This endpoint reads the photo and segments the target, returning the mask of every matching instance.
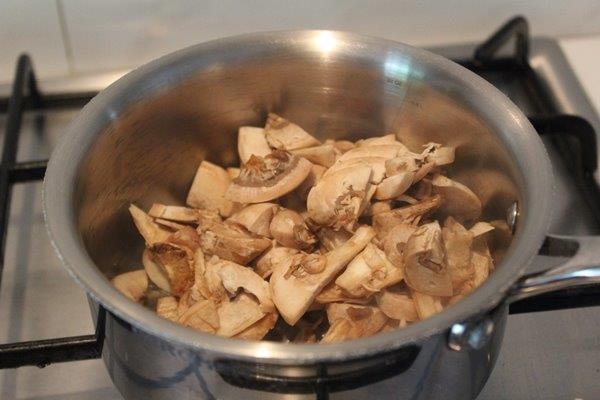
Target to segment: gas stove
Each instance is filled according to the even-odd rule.
[[[35,83],[32,61],[26,55],[18,60],[14,85],[0,88],[0,125],[4,132],[0,173],[0,335],[0,386],[0,399],[121,399],[100,360],[102,338],[93,333],[95,324],[102,324],[102,309],[96,321],[91,321],[85,293],[67,274],[53,251],[45,231],[41,203],[41,183],[45,170],[45,161],[68,123],[93,96],[126,71]],[[600,233],[600,173],[597,168],[600,120],[557,43],[551,39],[529,38],[527,21],[519,17],[510,21],[483,43],[429,49],[452,59],[489,80],[515,102],[529,118],[542,137],[553,164],[555,181],[554,208],[550,232],[556,234],[590,235]],[[597,399],[600,394],[600,288],[592,286],[512,303],[503,345],[496,367],[478,400],[505,399]],[[538,256],[530,268],[531,272],[559,264],[561,259]]]

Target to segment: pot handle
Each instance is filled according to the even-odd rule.
[[[538,254],[543,255],[561,257],[569,257],[565,263],[557,267],[551,268],[545,271],[524,275],[512,288],[507,297],[507,302],[512,303],[544,294],[559,292],[596,284],[600,284],[600,236],[570,236],[548,235]],[[596,302],[600,304],[600,296],[595,296]]]

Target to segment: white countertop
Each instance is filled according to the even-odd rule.
[[[566,55],[583,87],[597,110],[600,114],[600,35],[585,36],[560,39],[559,43]]]

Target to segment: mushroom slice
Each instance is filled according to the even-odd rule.
[[[152,254],[149,249],[145,249],[143,253],[142,260],[143,265],[146,273],[148,277],[156,286],[165,291],[169,293],[172,293],[169,277],[165,268],[153,259]]]
[[[238,129],[238,140],[237,144],[239,157],[242,164],[246,163],[252,155],[263,157],[271,153],[271,149],[266,139],[265,132],[263,128],[245,126]]]
[[[257,298],[264,312],[274,312],[275,308],[270,296],[269,284],[258,275],[250,268],[239,265],[229,261],[221,260],[218,268],[217,273],[221,279],[223,285],[230,294],[235,295],[240,288],[253,295]]]
[[[373,300],[369,297],[360,296],[362,297],[356,297],[351,295],[339,286],[334,282],[331,282],[315,297],[315,302],[319,304],[326,304],[330,303],[339,302],[354,304],[366,304]]]
[[[371,157],[379,157],[383,158],[387,160],[391,159],[397,156],[399,152],[404,152],[405,146],[399,143],[393,144],[385,144],[364,146],[360,147],[356,147],[350,150],[343,154],[339,157],[338,162],[343,162],[352,159],[356,158]]]
[[[187,226],[176,222],[159,218],[155,218],[154,221],[162,227],[165,227],[175,231],[182,229],[186,227]]]
[[[198,286],[201,288],[203,297],[211,300],[217,304],[220,304],[221,302],[228,301],[228,297],[226,289],[224,287],[218,272],[221,265],[221,260],[216,256],[212,256],[208,261],[204,263],[204,272],[202,276],[202,283]],[[202,268],[197,268],[198,273]]]
[[[418,316],[421,321],[442,311],[443,309],[442,303],[440,298],[426,294],[414,290],[410,290],[411,294],[415,307]]]
[[[465,228],[452,217],[448,217],[445,221],[442,231],[442,235],[448,269],[452,278],[452,283],[454,287],[459,287],[465,282],[471,279],[474,273],[474,269],[471,260],[471,248],[473,241],[473,234]]]
[[[417,228],[416,226],[403,223],[401,223],[391,228],[383,240],[383,248],[387,257],[391,263],[400,268],[404,268],[404,253],[406,244]]]
[[[381,136],[358,140],[356,143],[356,147],[362,147],[376,145],[380,145],[393,144],[397,143],[395,134],[389,134]]]
[[[377,201],[368,204],[363,213],[364,216],[372,216],[379,213],[384,212],[391,211],[392,209],[392,201],[390,200],[387,200],[383,201]]]
[[[172,206],[154,203],[150,209],[148,213],[149,216],[159,219],[163,219],[171,221],[187,223],[197,223],[199,215],[197,210],[185,207],[179,206]]]
[[[183,315],[192,305],[196,303],[196,302],[192,297],[192,292],[191,290],[187,290],[179,299],[177,312],[179,316]]]
[[[374,215],[372,219],[373,221],[373,226],[376,231],[379,238],[384,239],[388,232],[395,226],[402,223],[412,225],[417,225],[420,220],[425,216],[436,210],[441,201],[440,196],[433,196],[417,203],[392,210],[388,212],[382,212]]]
[[[272,248],[259,257],[255,265],[255,272],[264,279],[268,278],[271,274],[273,270],[274,265],[281,263],[284,260],[288,259],[299,252],[297,249],[290,248],[284,247],[272,247]]]
[[[266,138],[270,146],[276,149],[291,150],[299,149],[309,147],[316,146],[321,144],[316,138],[309,134],[299,126],[274,113],[269,113],[267,119],[265,127]]]
[[[159,265],[165,271],[169,281],[170,291],[175,295],[180,296],[194,284],[194,270],[191,264],[192,261],[189,256],[189,252],[178,246],[167,243],[157,243],[149,248],[148,254],[151,261]]]
[[[317,235],[319,239],[321,244],[325,247],[326,250],[330,251],[338,247],[344,243],[352,237],[352,234],[346,231],[342,230],[337,231],[331,228],[324,227],[317,230]]]
[[[227,167],[226,170],[231,180],[232,180],[236,179],[239,175],[241,171],[241,169],[236,167]]]
[[[230,337],[240,333],[261,319],[266,315],[258,302],[253,296],[246,293],[241,293],[232,300],[228,302],[223,302],[217,309],[219,320],[219,327],[216,333],[221,336]]]
[[[494,230],[495,228],[494,226],[487,222],[480,221],[480,222],[475,223],[469,230],[472,234],[474,238],[485,235],[485,234]]]
[[[296,156],[284,151],[274,151],[263,158],[252,155],[242,169],[238,178],[234,179],[224,195],[228,199],[242,203],[260,203],[275,199],[297,188],[306,178],[311,170],[312,163],[304,158]]]
[[[301,215],[291,210],[283,209],[275,214],[270,224],[270,230],[271,236],[284,246],[301,250],[307,250],[313,247],[317,240],[316,236],[309,229]]]
[[[308,196],[307,203],[307,208],[309,216],[314,222],[320,225],[331,227],[336,230],[343,228],[347,230],[352,230],[359,215],[371,174],[371,167],[367,165],[362,165],[355,168],[347,168],[322,178],[311,190]]]
[[[384,326],[388,319],[386,315],[376,307],[368,306],[353,305],[341,303],[332,303],[327,306],[327,315],[331,326],[324,336],[321,342],[335,342],[360,338],[372,335],[380,331]]]
[[[261,319],[249,327],[237,334],[231,337],[239,339],[248,340],[262,340],[267,333],[274,327],[276,322],[277,322],[278,316],[276,313],[269,313]]]
[[[385,165],[385,175],[389,177],[393,176],[401,172],[415,172],[419,169],[418,160],[419,156],[413,153],[403,153],[398,156],[394,158],[386,160]]]
[[[415,305],[412,298],[410,296],[405,290],[397,290],[387,289],[376,295],[377,304],[380,310],[390,318],[397,320],[402,320],[410,322],[418,321],[419,319]]]
[[[397,267],[388,260],[384,252],[371,243],[369,243],[362,252],[353,259],[348,265],[344,271],[334,282],[351,295],[356,297],[367,296],[372,293],[378,292],[384,288],[400,282],[403,277],[403,272],[402,268]]]
[[[350,239],[335,249],[322,256],[300,253],[287,262],[275,265],[270,281],[273,302],[286,322],[291,325],[295,324],[311,305],[316,296],[356,255],[362,251],[375,235],[374,231],[370,227],[360,226]],[[322,271],[318,272],[322,263],[324,258],[324,266]]]
[[[407,242],[405,249],[405,264],[404,279],[409,286],[418,292],[435,296],[449,296],[453,295],[452,279],[447,266],[445,258],[441,227],[437,221],[420,226],[412,235]]]
[[[321,165],[313,164],[309,173],[305,180],[302,183],[296,190],[295,193],[305,202],[307,197],[310,191],[317,183],[325,173],[327,169]]]
[[[325,167],[329,167],[333,165],[336,160],[337,152],[334,146],[330,144],[324,144],[318,146],[294,150],[291,150],[291,153],[300,157],[306,158],[306,159],[315,164],[320,165]]]
[[[372,169],[372,174],[370,180],[371,183],[376,184],[380,183],[385,177],[385,166],[386,158],[380,157],[362,157],[358,158],[350,158],[352,159],[337,162],[332,166],[323,174],[323,178],[327,177],[341,170],[344,170],[350,168],[357,168],[363,166],[370,166]]]
[[[130,213],[132,216],[134,223],[148,246],[158,243],[166,241],[171,233],[167,230],[162,228],[147,214],[142,210],[133,204],[131,204],[129,208]]]
[[[187,197],[186,204],[192,207],[201,209],[218,210],[221,216],[228,217],[237,209],[235,203],[225,197],[226,192],[231,182],[231,180],[227,172],[219,166],[204,160],[200,164],[197,171]]]
[[[444,212],[446,215],[450,215],[462,221],[476,219],[481,215],[482,207],[481,202],[475,193],[471,191],[468,187],[458,182],[441,175],[437,174],[432,177],[433,192],[442,196],[442,202],[440,206],[440,211]]]
[[[243,265],[247,264],[258,256],[271,246],[271,242],[269,239],[257,237],[252,235],[242,227],[236,224],[222,223],[214,223],[203,227],[199,225],[198,230],[200,237],[200,246],[205,253],[209,255],[216,255],[221,258],[227,260]]]
[[[346,140],[335,140],[329,139],[325,141],[325,144],[330,144],[332,145],[342,154],[354,148],[355,144],[353,142]]]
[[[260,236],[270,237],[270,231],[269,227],[272,219],[278,207],[275,203],[258,203],[249,205],[240,210],[231,216],[227,221],[239,224],[246,228],[249,231]]]
[[[220,328],[220,320],[217,308],[216,308],[215,303],[210,300],[203,300],[198,302],[197,302],[190,307],[179,317],[179,321],[182,325],[187,326],[202,332],[217,333]]]
[[[157,315],[161,317],[172,321],[177,322],[179,316],[178,313],[178,303],[176,298],[172,296],[168,296],[157,299],[156,310]]]
[[[451,146],[443,146],[440,144],[431,142],[424,145],[424,149],[422,154],[426,162],[433,162],[437,166],[441,166],[450,164],[454,162],[455,158],[455,148]]]
[[[111,280],[116,289],[120,291],[124,295],[130,299],[137,302],[142,299],[148,287],[148,276],[144,270],[129,271],[116,276]]]
[[[419,167],[419,168],[415,173],[413,179],[413,183],[415,183],[421,180],[428,174],[433,171],[433,170],[436,166],[437,165],[433,162],[427,162],[423,164]]]
[[[374,195],[375,199],[382,200],[386,200],[396,198],[405,192],[411,185],[415,176],[414,172],[406,172],[402,171],[390,177],[383,179],[381,183],[378,184]]]
[[[200,239],[197,231],[189,226],[185,226],[171,234],[167,240],[166,243],[175,245],[187,251],[190,258],[193,257],[193,253],[199,248],[200,244]]]

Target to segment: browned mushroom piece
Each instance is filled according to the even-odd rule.
[[[221,265],[221,260],[216,256],[211,256],[204,264],[204,272],[200,277],[196,276],[196,280],[198,283],[198,287],[203,297],[211,300],[217,305],[225,301],[228,301],[228,295],[226,290],[223,285],[220,277],[218,271]],[[199,267],[196,272],[201,270]],[[195,264],[198,266],[201,264]]]
[[[362,215],[371,217],[376,214],[383,212],[391,211],[393,208],[393,204],[392,200],[387,200],[383,201],[375,201],[368,204],[364,211]]]
[[[302,157],[313,163],[327,168],[331,166],[335,163],[338,152],[333,145],[329,144],[324,144],[318,146],[299,149],[289,151],[293,154],[297,156]]]
[[[189,327],[202,332],[217,333],[220,328],[220,320],[217,309],[214,302],[210,300],[201,300],[192,305],[179,317],[178,322],[185,326]]]
[[[182,295],[179,298],[177,311],[179,316],[182,316],[192,305],[196,303],[196,302],[197,301],[192,298],[192,293],[191,289],[189,290],[188,290]],[[203,300],[205,299],[200,299]]]
[[[265,126],[266,138],[269,144],[273,148],[283,150],[293,150],[321,145],[319,141],[299,126],[274,113],[269,113]]]
[[[242,164],[246,163],[252,155],[263,157],[271,153],[271,149],[266,139],[265,130],[262,128],[245,126],[238,129],[238,140],[237,145],[239,157]]]
[[[148,246],[166,241],[171,234],[171,232],[167,229],[163,228],[159,225],[147,214],[142,210],[133,204],[130,204],[129,210],[135,225]]]
[[[159,224],[161,228],[167,228],[172,231],[176,231],[184,228],[189,225],[186,225],[171,221],[172,220],[167,220],[160,218],[155,218],[154,221],[158,224]]]
[[[187,197],[186,202],[189,206],[200,209],[217,210],[221,216],[226,217],[230,216],[239,206],[232,201],[225,197],[226,192],[231,183],[231,179],[225,169],[205,160],[200,163]]]
[[[196,230],[188,226],[184,226],[174,232],[169,236],[165,242],[166,243],[174,245],[183,249],[187,252],[189,257],[192,258],[194,253],[200,246],[200,238]]]
[[[416,226],[403,223],[400,223],[389,230],[389,231],[383,239],[383,248],[386,255],[392,264],[400,268],[404,268],[404,253],[406,244],[411,236],[417,228]]]
[[[226,170],[231,180],[232,180],[236,179],[239,175],[241,171],[241,169],[236,167],[227,167]]]
[[[274,303],[282,316],[288,324],[294,325],[310,306],[317,295],[357,254],[361,252],[374,236],[374,231],[369,227],[358,227],[355,233],[349,240],[338,247],[322,256],[301,253],[293,257],[291,262],[284,262],[275,266],[270,281],[270,285]],[[323,263],[323,269],[319,272]]]
[[[221,336],[231,337],[242,332],[263,318],[266,314],[262,309],[260,304],[252,295],[242,292],[233,299],[220,304],[217,310],[219,321],[219,327],[216,333]]]
[[[463,184],[438,174],[432,177],[433,192],[441,195],[442,199],[440,206],[440,211],[446,215],[451,216],[460,221],[464,221],[477,219],[481,215],[482,207],[481,201],[473,191]]]
[[[172,293],[171,285],[170,281],[169,276],[166,269],[159,263],[155,261],[150,250],[146,249],[143,251],[142,262],[146,273],[149,279],[158,287],[168,293]]]
[[[199,213],[196,209],[180,206],[172,206],[154,203],[148,212],[148,215],[154,218],[184,223],[197,223],[199,217]]]
[[[334,282],[352,296],[361,297],[366,297],[396,283],[400,282],[403,278],[403,269],[394,265],[389,261],[384,252],[370,242],[360,254],[359,254],[349,263],[344,271]]]
[[[200,246],[206,255],[216,255],[223,259],[235,262],[239,264],[246,265],[262,253],[271,246],[271,240],[250,234],[246,229],[237,224],[223,223],[213,223],[198,227],[198,232],[200,236]]]
[[[159,270],[165,271],[168,279],[170,292],[176,296],[180,296],[194,284],[194,274],[193,261],[187,250],[179,246],[168,243],[157,243],[148,248],[146,256],[145,269],[152,271],[157,264]],[[158,273],[152,272],[151,279],[160,287],[166,290],[166,288],[159,286],[160,279],[157,279]]]
[[[352,233],[344,230],[336,230],[326,227],[318,229],[316,233],[318,237],[320,242],[328,252],[338,247],[352,237]]]
[[[140,301],[145,294],[148,288],[148,277],[145,271],[143,270],[130,271],[116,276],[111,280],[116,289],[120,291],[124,295],[130,299],[137,302]]]
[[[255,204],[251,204],[238,211],[226,220],[229,222],[236,223],[246,228],[250,232],[263,237],[270,237],[270,226],[273,216],[277,210],[278,206],[273,203],[257,203]]]
[[[452,217],[448,217],[445,221],[442,230],[442,235],[448,269],[452,278],[452,283],[454,287],[459,287],[464,283],[472,278],[474,274],[474,269],[471,260],[471,248],[473,241],[473,234],[465,228]]]
[[[372,298],[363,296],[357,297],[352,295],[336,284],[335,281],[331,281],[316,297],[315,302],[319,304],[326,304],[330,303],[339,302],[354,304],[366,304],[372,301]]]
[[[377,304],[380,310],[388,317],[397,320],[403,320],[409,322],[414,322],[419,320],[415,304],[407,290],[394,288],[389,288],[376,295]]]
[[[453,294],[452,279],[445,258],[441,227],[437,221],[422,225],[412,234],[407,243],[405,249],[405,265],[404,278],[407,284],[416,291],[434,296],[450,296]]]
[[[277,321],[278,317],[277,313],[269,313],[261,319],[239,333],[231,337],[239,339],[248,340],[259,340],[263,339],[266,334],[274,327]]]
[[[270,224],[270,232],[272,237],[279,242],[282,246],[302,250],[308,250],[312,248],[317,241],[316,237],[308,227],[301,215],[291,210],[281,209],[274,216]]]
[[[264,280],[250,268],[239,265],[230,261],[220,260],[216,271],[219,276],[224,287],[231,295],[235,295],[240,288],[256,297],[260,304],[261,308],[264,312],[275,312],[275,307],[272,301],[268,283]]]
[[[321,341],[326,343],[342,341],[364,337],[372,335],[380,331],[384,326],[388,319],[386,315],[376,307],[368,306],[353,305],[342,303],[332,303],[327,306],[327,315],[330,323],[330,327],[323,337]]]
[[[336,173],[323,177],[311,190],[308,196],[307,203],[307,208],[309,216],[315,223],[338,230],[342,228],[351,231],[357,221],[366,192],[367,187],[372,171],[368,165],[364,165],[356,168],[349,168],[338,171]]]
[[[178,308],[178,303],[176,298],[172,296],[168,296],[166,297],[162,297],[157,299],[156,308],[156,313],[161,317],[172,321],[177,322],[179,317]]]
[[[417,314],[420,320],[422,320],[441,312],[443,308],[442,302],[440,297],[432,296],[419,292],[415,290],[410,290],[411,295],[414,303]]]
[[[280,263],[284,260],[288,259],[299,252],[297,249],[285,247],[278,247],[274,246],[256,259],[254,271],[265,280],[271,275],[274,265]]]
[[[305,159],[277,149],[265,157],[259,157],[252,155],[242,169],[238,178],[234,179],[226,191],[225,198],[242,203],[259,203],[269,201],[277,198],[296,189],[306,178],[311,170],[312,163]]]
[[[403,224],[416,225],[420,222],[422,218],[428,215],[437,209],[440,204],[441,200],[440,196],[435,196],[424,199],[418,203],[394,209],[388,212],[382,212],[374,215],[372,219],[373,221],[373,226],[376,231],[379,238],[384,239],[388,232],[395,226],[402,223]]]

